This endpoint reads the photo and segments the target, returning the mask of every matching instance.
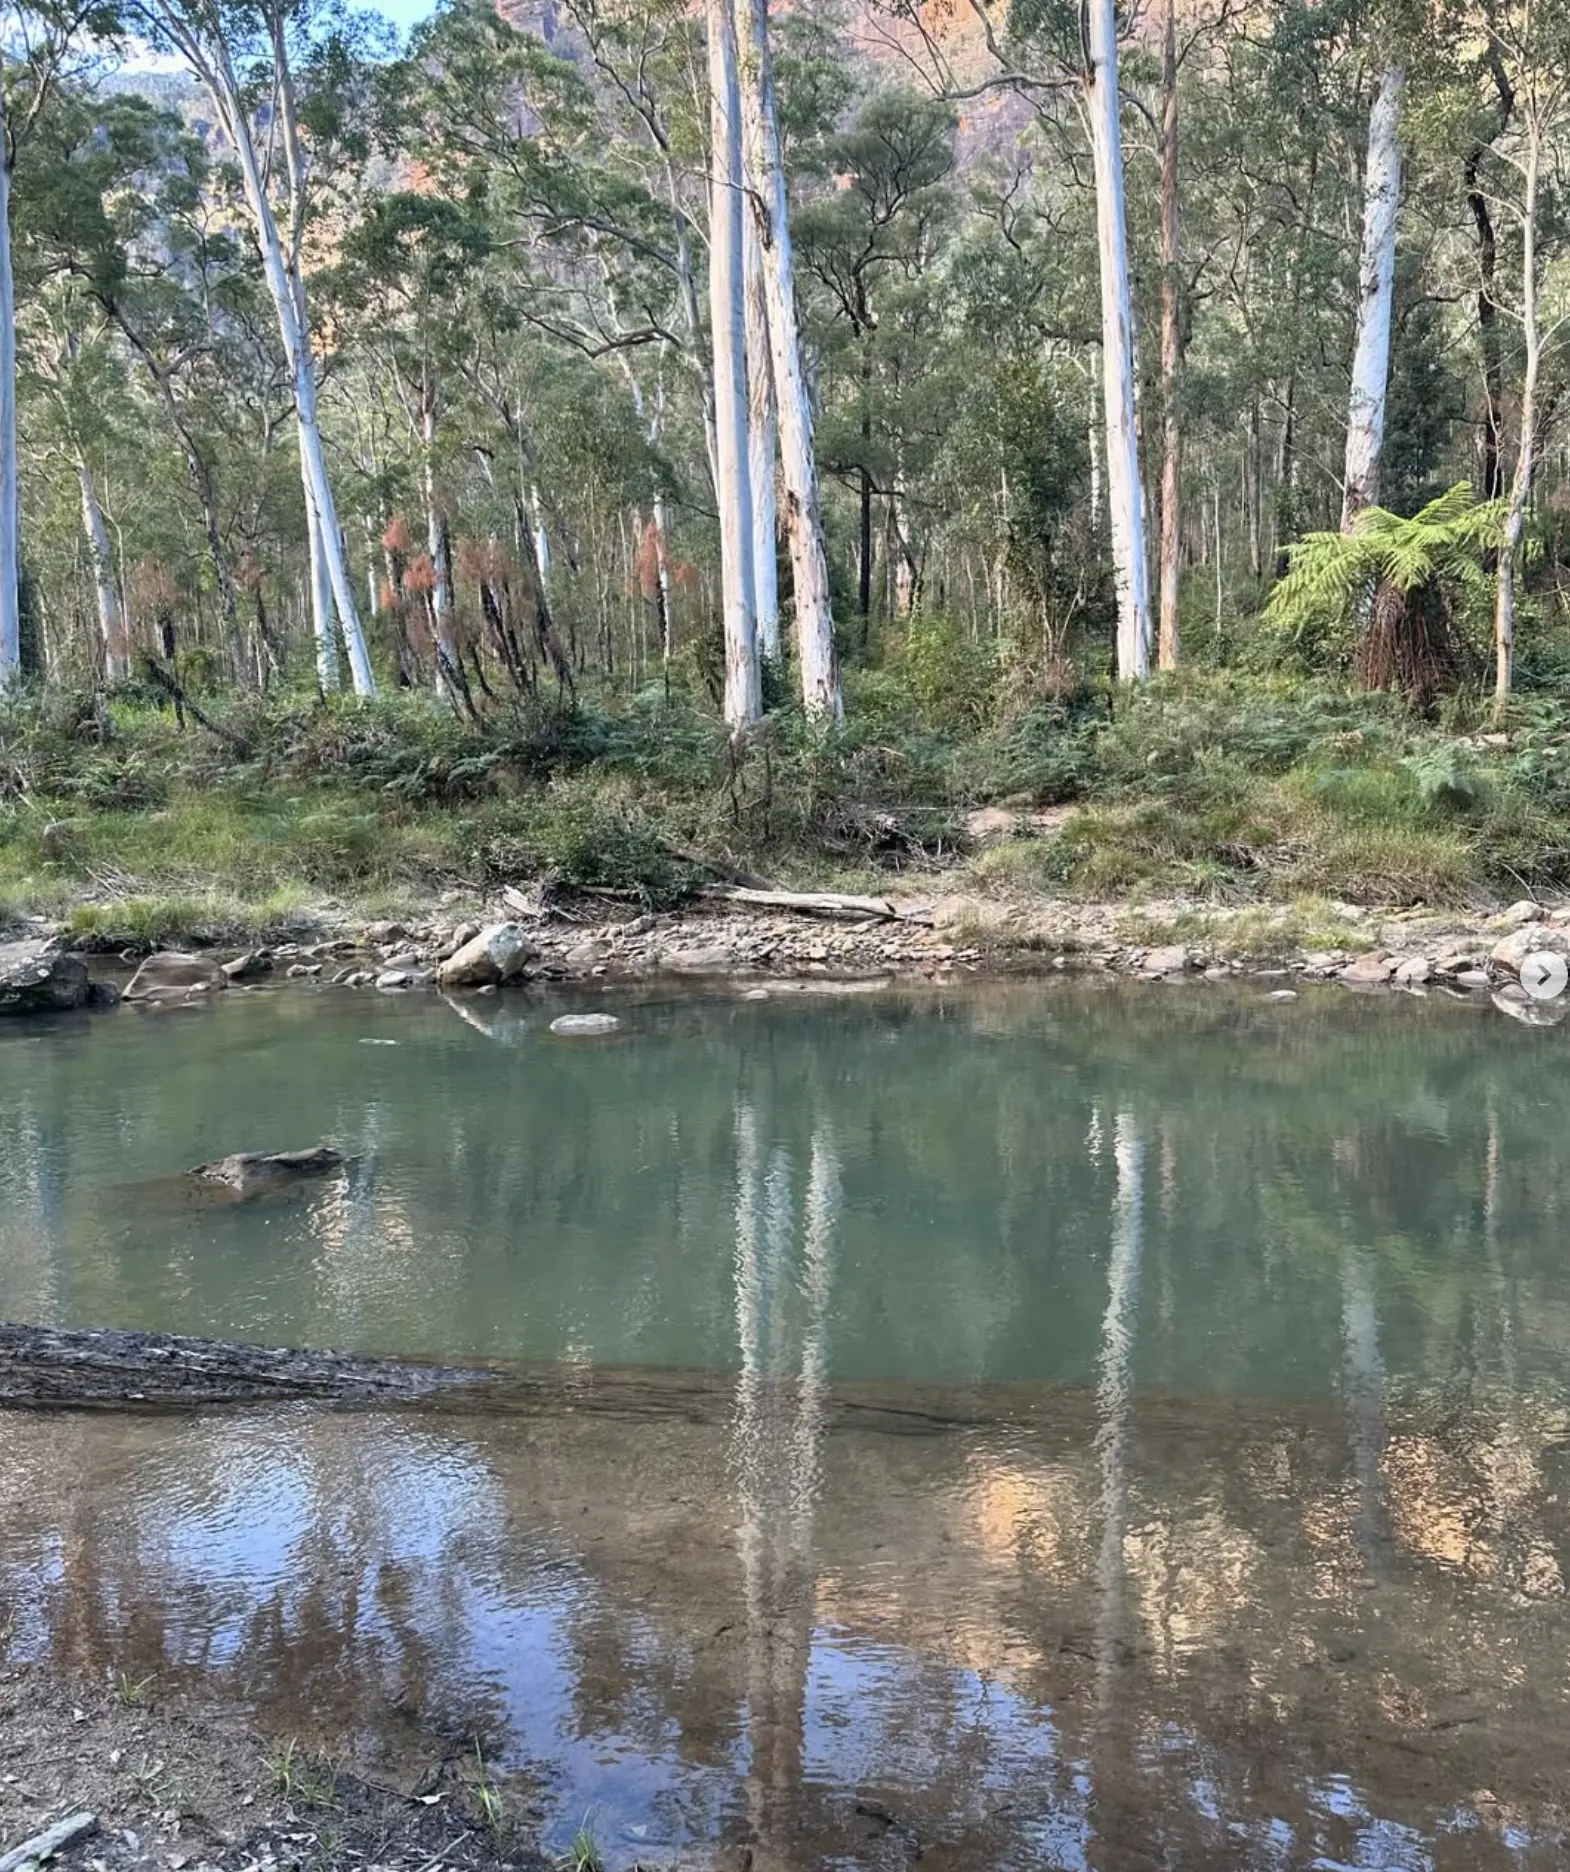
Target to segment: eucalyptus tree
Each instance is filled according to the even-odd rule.
[[[127,15],[156,44],[176,52],[205,87],[237,166],[241,191],[291,373],[311,563],[311,592],[320,685],[325,689],[338,686],[335,615],[357,694],[372,695],[376,687],[348,568],[318,415],[319,370],[307,288],[308,246],[331,178],[353,151],[345,106],[360,77],[355,46],[341,22],[325,28],[307,0],[130,0]],[[295,65],[303,59],[304,86]]]
[[[813,419],[798,321],[789,198],[774,73],[767,0],[737,0],[736,13],[741,51],[740,101],[745,128],[748,209],[756,219],[780,438],[786,528],[792,567],[793,601],[801,693],[806,715],[817,722],[839,722],[843,714],[813,431]],[[711,86],[715,82],[711,35]]]
[[[1399,62],[1382,66],[1370,114],[1363,188],[1363,218],[1358,280],[1358,312],[1346,437],[1342,529],[1348,531],[1361,511],[1377,501],[1388,395],[1396,264],[1396,242],[1401,196],[1400,118],[1406,71]]]
[[[14,680],[21,667],[21,541],[16,394],[16,292],[12,248],[12,195],[18,164],[60,85],[91,56],[90,45],[114,32],[119,18],[112,0],[25,0],[6,9],[0,24],[0,688]]]

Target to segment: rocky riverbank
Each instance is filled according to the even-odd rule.
[[[132,971],[123,991],[127,1002],[179,1001],[271,981],[299,981],[392,993],[432,988],[491,993],[514,983],[726,978],[756,982],[942,981],[953,976],[1098,971],[1169,981],[1265,976],[1282,993],[1292,980],[1338,982],[1366,991],[1494,995],[1517,1005],[1532,999],[1517,984],[1522,959],[1540,951],[1570,958],[1570,903],[1521,902],[1477,911],[1372,910],[1346,903],[1233,907],[1170,899],[1140,904],[992,899],[969,895],[889,896],[875,911],[807,912],[713,898],[667,913],[587,895],[532,895],[510,890],[490,899],[455,895],[404,921],[358,920],[329,904],[303,918],[289,939],[245,948],[121,956],[94,969]],[[18,971],[85,983],[86,970],[61,929],[45,925],[0,953]],[[45,995],[18,999],[14,1012],[75,1004]],[[1533,1019],[1551,1019],[1565,1008],[1535,1001]],[[112,1002],[115,983],[108,981],[86,998]]]

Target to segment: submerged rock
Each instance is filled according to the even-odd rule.
[[[86,965],[76,956],[48,951],[42,942],[26,941],[0,946],[0,1015],[57,1012],[86,1006],[92,993]]]
[[[449,989],[501,984],[514,979],[540,954],[539,948],[517,923],[495,924],[481,931],[439,966],[437,974],[438,984]]]
[[[550,1033],[566,1037],[591,1037],[608,1035],[619,1031],[621,1023],[617,1017],[605,1014],[562,1015],[550,1023]]]
[[[223,990],[228,984],[223,968],[208,957],[183,952],[161,951],[147,956],[124,992],[126,1001],[174,1000]]]
[[[327,1175],[343,1167],[346,1161],[345,1154],[331,1146],[319,1145],[305,1150],[273,1153],[238,1153],[194,1167],[186,1175],[204,1182],[221,1185],[243,1196],[257,1194],[302,1179]]]

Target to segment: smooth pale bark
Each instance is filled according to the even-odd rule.
[[[131,672],[129,646],[114,570],[113,550],[91,467],[84,456],[79,455],[76,461],[84,526],[92,562],[96,599],[104,657],[105,678],[110,682],[126,681]]]
[[[540,587],[548,597],[551,580],[551,552],[549,534],[545,521],[543,505],[538,486],[531,486],[529,495],[530,515],[530,527]]]
[[[1175,0],[1166,0],[1163,34],[1161,153],[1161,240],[1162,296],[1161,378],[1162,393],[1162,460],[1158,570],[1158,666],[1163,670],[1175,669],[1179,659],[1178,593],[1181,552],[1182,432],[1177,399],[1183,354],[1182,312],[1178,271],[1178,105]]]
[[[0,688],[19,676],[21,656],[20,609],[20,517],[16,401],[15,298],[10,225],[11,169],[6,159],[8,135],[3,95],[0,91]]]
[[[746,131],[750,210],[755,217],[761,251],[779,433],[802,698],[808,717],[821,723],[839,722],[843,714],[813,436],[813,423],[796,308],[788,197],[776,106],[766,0],[736,0],[744,56],[741,91]]]
[[[776,547],[777,520],[775,478],[777,443],[777,413],[770,354],[765,285],[756,216],[743,208],[746,335],[749,405],[749,467],[753,522],[753,556],[756,630],[761,655],[777,661],[781,650]]]
[[[326,663],[324,640],[331,637],[331,621],[321,616],[322,593],[329,590],[348,655],[356,694],[375,694],[375,683],[360,623],[325,460],[317,408],[317,382],[299,252],[302,235],[304,159],[286,54],[276,20],[273,33],[279,128],[291,194],[291,244],[287,256],[227,44],[220,37],[208,43],[193,31],[187,14],[172,0],[148,0],[148,12],[171,38],[208,91],[219,123],[234,150],[292,383],[308,522],[314,541],[311,587],[317,634],[319,675]]]
[[[743,163],[736,27],[730,0],[707,0],[712,158],[709,285],[714,374],[717,486],[720,531],[725,660],[724,717],[733,734],[743,731],[761,716],[761,682],[757,655],[748,426],[743,235]]]
[[[1404,75],[1398,66],[1383,71],[1370,118],[1364,185],[1364,212],[1359,280],[1359,308],[1352,372],[1345,455],[1342,531],[1349,530],[1361,510],[1377,502],[1386,412],[1391,342],[1397,223],[1400,203],[1401,168],[1398,138]]]
[[[452,633],[452,597],[445,530],[437,501],[435,466],[436,420],[434,396],[427,387],[422,396],[423,487],[427,521],[427,540],[433,575],[432,606],[437,646],[437,691],[444,694],[447,686],[447,672],[457,668],[458,650]]]
[[[1141,481],[1138,460],[1133,362],[1133,335],[1120,124],[1116,0],[1089,0],[1090,67],[1085,86],[1085,106],[1091,142],[1096,198],[1102,320],[1103,410],[1106,453],[1106,495],[1110,521],[1117,604],[1117,675],[1123,681],[1141,680],[1148,674],[1151,631]]]
[[[337,641],[334,625],[334,611],[331,580],[322,546],[320,525],[314,501],[314,492],[301,456],[308,534],[309,586],[311,600],[318,685],[323,694],[335,693],[340,687]]]
[[[1538,284],[1536,270],[1537,218],[1542,152],[1541,122],[1534,110],[1528,121],[1523,212],[1523,287],[1522,316],[1525,363],[1520,405],[1518,452],[1509,492],[1496,576],[1495,619],[1496,676],[1494,708],[1501,716],[1508,704],[1513,678],[1515,603],[1515,563],[1524,530],[1525,513],[1531,494],[1537,436],[1537,402],[1542,350],[1538,318]]]

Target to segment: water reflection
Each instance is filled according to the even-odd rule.
[[[539,1771],[557,1845],[589,1809],[616,1865],[744,1845],[763,1868],[994,1868],[1551,1866],[1567,1852],[1559,1740],[1570,1721],[1568,1295],[1549,1229],[1570,1179],[1532,1099],[1497,1097],[1487,1062],[1442,1044],[1395,1067],[1335,1024],[1284,1041],[1250,1031],[1247,1097],[1230,1092],[1239,1035],[1190,1034],[1174,1067],[1102,1009],[1077,1022],[990,1001],[979,1037],[965,1008],[869,1006],[804,1031],[740,1008],[665,1011],[635,1045],[538,1053],[527,1007],[507,1047],[400,1010],[399,1045],[330,1087],[352,1174],[265,1216],[213,1215],[208,1236],[118,1234],[59,1170],[71,1129],[42,1090],[0,1089],[6,1280],[45,1309],[144,1291],[196,1313],[218,1295],[280,1336],[384,1342],[388,1322],[423,1320],[430,1350],[461,1350],[487,1297],[499,1316],[488,1350],[549,1351],[485,1401],[388,1414],[275,1409],[181,1419],[0,1415],[0,1625],[17,1657],[215,1682],[256,1701],[262,1721],[410,1779],[442,1748]],[[1375,1104],[1348,1093],[1351,1055],[1385,1071]],[[424,1046],[417,1130],[402,1051]],[[502,1076],[463,1089],[478,1049]],[[439,1112],[441,1150],[409,1165]],[[94,1079],[99,1117],[120,1093]]]

